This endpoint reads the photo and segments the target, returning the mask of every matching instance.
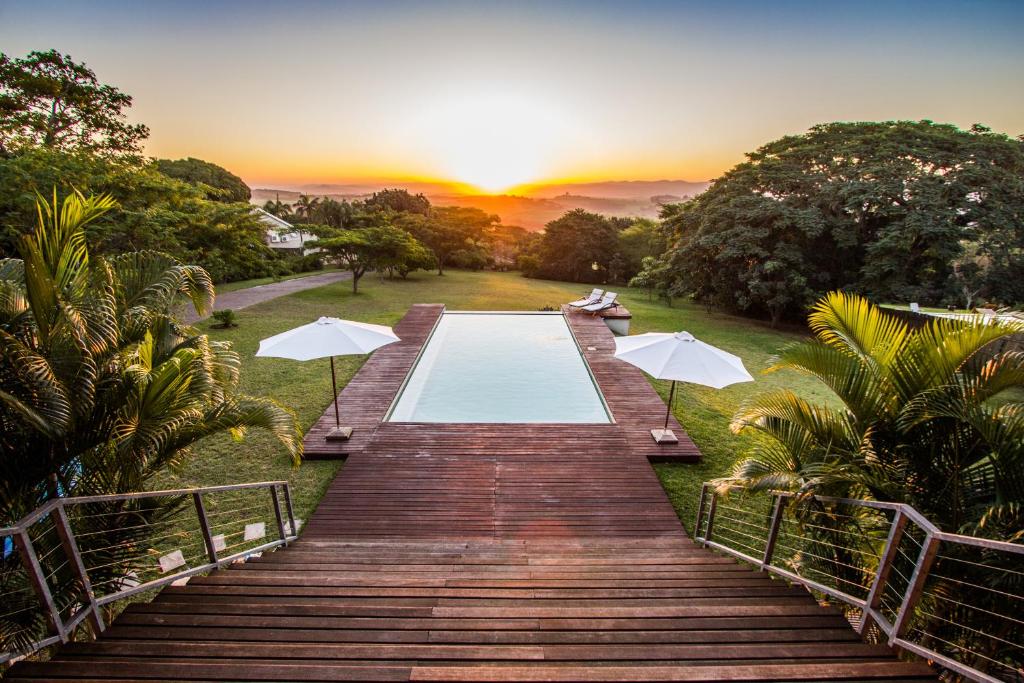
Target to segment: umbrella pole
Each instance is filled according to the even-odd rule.
[[[337,397],[336,378],[333,355],[330,358],[332,385],[332,398],[336,420],[336,427],[340,427],[340,417]]]
[[[668,400],[667,407],[664,429],[666,431],[668,430],[669,422],[670,417],[674,398],[674,394],[676,383],[673,379]]]

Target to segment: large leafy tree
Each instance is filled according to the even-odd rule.
[[[132,97],[112,86],[99,83],[94,72],[83,63],[76,63],[70,56],[52,50],[44,52],[32,52],[23,59],[13,59],[0,52],[0,152],[8,153],[28,144],[63,150],[87,150],[106,155],[123,156],[139,156],[142,141],[149,135],[145,125],[128,123],[124,111],[131,105]]]
[[[668,256],[675,287],[705,301],[732,309],[779,318],[800,315],[814,299],[832,288],[855,288],[880,299],[942,303],[960,293],[952,265],[968,245],[983,256],[988,267],[983,289],[985,295],[1009,303],[1024,300],[1020,282],[1024,281],[1024,143],[977,126],[970,131],[926,122],[835,123],[816,126],[804,135],[788,136],[765,145],[713,183],[706,192],[675,210],[665,219],[674,241]]]
[[[263,239],[265,230],[246,202],[227,203],[208,199],[203,187],[172,178],[158,171],[154,165],[100,156],[87,152],[69,152],[35,148],[23,150],[15,156],[0,159],[0,185],[8,191],[0,195],[0,255],[15,255],[21,236],[31,233],[35,219],[37,190],[57,186],[110,195],[118,202],[119,211],[106,213],[83,227],[92,255],[115,254],[142,249],[153,249],[167,253],[182,261],[201,264],[218,282],[271,275],[279,263]]]
[[[241,178],[220,166],[207,161],[190,157],[185,159],[174,160],[166,159],[157,159],[153,163],[157,170],[166,175],[202,187],[208,199],[225,202],[248,202],[251,198],[251,190]]]
[[[616,228],[606,217],[580,209],[576,209],[547,224],[538,250],[539,266],[536,274],[541,277],[578,282],[604,282],[608,280],[610,267],[617,253],[618,234]]]
[[[428,199],[422,194],[414,195],[404,189],[385,189],[373,194],[365,203],[369,207],[387,209],[395,212],[414,213],[426,216],[430,211],[431,205]]]
[[[367,227],[362,227],[345,230],[336,230],[322,227],[313,231],[321,238],[308,244],[312,247],[321,249],[352,274],[353,294],[358,293],[358,283],[365,273],[371,270],[396,273],[403,277],[413,270],[433,266],[433,260],[428,250],[408,232],[389,223],[385,215],[375,213],[369,217],[364,216],[363,221],[375,223]]]
[[[52,204],[40,200],[37,229],[19,242],[19,257],[0,261],[0,516],[10,522],[58,492],[99,493],[143,490],[150,477],[189,455],[191,446],[208,435],[230,431],[239,435],[252,426],[270,430],[296,460],[301,452],[301,438],[294,414],[272,401],[237,393],[238,358],[227,343],[213,341],[178,323],[173,312],[182,294],[202,313],[211,309],[214,295],[210,278],[201,267],[184,265],[157,251],[130,252],[107,258],[92,257],[87,250],[83,227],[115,207],[111,198],[70,195],[59,203],[55,192]]]
[[[499,217],[474,207],[445,206],[432,208],[427,216],[416,213],[404,213],[396,218],[397,223],[431,251],[435,261],[438,275],[443,275],[444,269],[450,262],[454,254],[461,251],[483,249],[488,242],[490,230],[501,221]]]

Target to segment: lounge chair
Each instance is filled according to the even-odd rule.
[[[617,300],[617,293],[611,292],[606,292],[599,302],[581,307],[581,309],[589,312],[595,314],[604,310],[618,306]]]
[[[570,306],[579,308],[597,303],[601,300],[603,290],[595,287],[588,296],[578,300],[569,303],[568,305]]]

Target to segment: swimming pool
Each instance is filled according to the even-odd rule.
[[[444,312],[439,320],[390,411],[388,422],[498,423],[610,423],[611,419],[605,403],[562,313],[488,313]]]

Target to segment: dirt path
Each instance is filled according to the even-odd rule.
[[[232,309],[238,310],[279,297],[296,292],[319,287],[350,279],[352,273],[339,271],[330,271],[325,273],[237,290],[217,295],[214,310]],[[191,324],[203,319],[190,307],[182,316],[186,323]]]

